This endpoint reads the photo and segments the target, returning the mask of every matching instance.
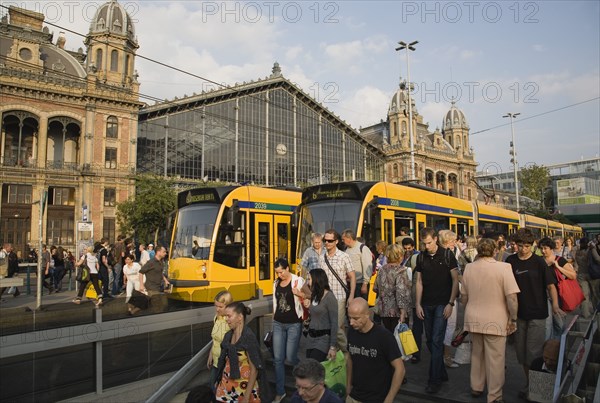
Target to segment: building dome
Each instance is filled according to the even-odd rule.
[[[408,115],[407,101],[408,97],[404,83],[402,83],[396,92],[392,97],[388,111],[388,114],[394,114],[400,112],[404,112]],[[414,98],[411,100],[412,106],[412,110],[413,114],[417,114]]]
[[[130,16],[122,5],[115,0],[112,0],[99,7],[90,25],[90,34],[98,34],[107,33],[125,37],[135,43],[136,42],[134,25]]]
[[[443,120],[442,125],[442,132],[451,129],[469,129],[469,125],[463,112],[455,106],[455,102],[452,100],[452,105],[450,109],[447,113]]]

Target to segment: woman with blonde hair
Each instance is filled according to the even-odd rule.
[[[469,263],[474,262],[477,255],[477,241],[475,237],[469,236],[466,240],[466,247],[459,256],[458,261],[459,265],[464,268]]]
[[[387,263],[379,271],[374,286],[374,290],[378,295],[376,311],[377,310],[385,328],[393,332],[398,322],[404,322],[407,318],[410,311],[411,303],[411,282],[409,281],[406,267],[402,265],[404,250],[400,244],[392,244],[386,248],[385,255],[387,259]]]
[[[98,306],[102,304],[103,295],[102,294],[102,290],[99,285],[98,278],[99,263],[98,260],[93,252],[94,249],[93,246],[89,246],[86,250],[86,254],[83,255],[77,263],[78,270],[82,270],[79,266],[86,264],[90,272],[90,279],[86,281],[81,281],[79,286],[78,295],[72,302],[76,304],[80,304],[84,293],[90,281],[91,281],[97,295],[97,299],[96,304]]]
[[[207,363],[207,367],[210,371],[210,385],[214,388],[218,375],[218,361],[221,351],[221,344],[225,335],[230,329],[226,321],[225,310],[227,306],[233,302],[232,294],[228,291],[224,290],[218,293],[214,298],[215,314],[213,321],[213,327],[211,333],[211,337],[213,342],[211,352],[208,357]]]

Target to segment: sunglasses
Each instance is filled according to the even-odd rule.
[[[322,239],[327,243],[331,243],[336,241],[336,239]]]

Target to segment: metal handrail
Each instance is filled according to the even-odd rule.
[[[152,395],[146,401],[146,403],[157,403],[170,401],[203,370],[207,361],[208,355],[211,351],[212,343],[212,339],[193,357]],[[251,303],[248,305],[252,306],[252,314],[246,318],[247,323],[271,313],[272,302],[270,298],[266,298],[268,299],[257,301],[256,307]]]

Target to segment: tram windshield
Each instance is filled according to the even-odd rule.
[[[180,209],[175,226],[175,235],[172,253],[172,259],[184,257],[198,259],[208,259],[211,241],[215,226],[217,216],[220,206],[212,204],[202,204],[200,205],[193,205]]]
[[[311,246],[311,234],[317,232],[322,234],[329,229],[333,228],[339,233],[348,228],[358,231],[358,222],[362,201],[336,200],[329,200],[308,204],[301,207],[301,221],[299,230],[300,232],[299,258],[303,254],[306,249]]]

